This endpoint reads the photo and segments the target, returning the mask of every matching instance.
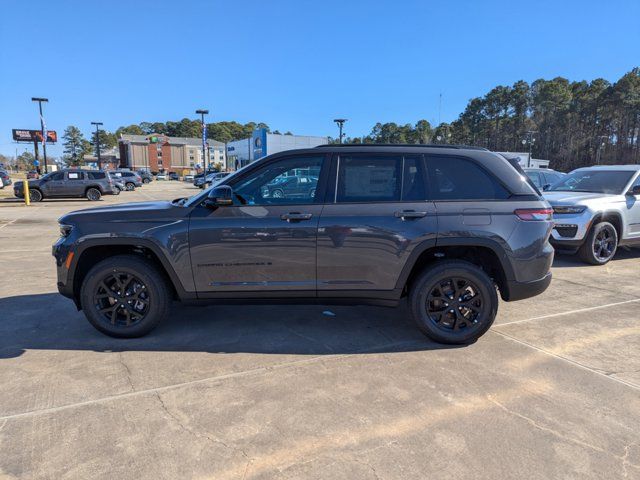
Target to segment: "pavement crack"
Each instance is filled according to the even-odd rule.
[[[130,389],[132,392],[135,391],[135,388],[132,381],[131,376],[131,372],[123,357],[122,352],[118,352],[118,360],[120,364],[121,364],[125,371],[127,380],[130,386]]]
[[[542,425],[535,420],[527,416],[513,410],[509,408],[502,403],[494,399],[491,395],[487,395],[488,400],[508,414],[525,421],[535,428],[550,434],[558,438],[592,450],[615,458],[621,461],[625,473],[628,465],[636,468],[640,468],[640,465],[636,465],[628,461],[629,449],[631,445],[625,446],[625,454],[622,456],[617,455],[607,450],[575,438],[567,436],[556,430],[546,426]]]

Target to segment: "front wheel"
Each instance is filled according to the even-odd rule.
[[[135,184],[130,182],[128,182],[125,187],[127,191],[134,191],[135,189]]]
[[[452,260],[440,262],[424,270],[413,283],[410,290],[409,297],[413,317],[421,331],[436,342],[448,344],[466,344],[475,341],[489,329],[493,322],[497,313],[498,303],[496,289],[492,280],[484,271],[475,265],[465,261]]]
[[[284,198],[284,192],[280,189],[276,189],[272,192],[271,196],[274,198]]]
[[[84,279],[80,295],[81,305],[86,317],[96,329],[110,336],[120,338],[133,338],[145,335],[157,326],[169,313],[171,295],[162,273],[145,259],[135,255],[120,255],[105,259],[93,267]]]
[[[101,196],[101,191],[96,188],[89,188],[86,192],[86,198],[91,201],[96,201],[100,200]]]
[[[30,201],[33,202],[40,202],[43,198],[42,194],[39,190],[30,188],[29,191]]]
[[[603,265],[609,262],[615,255],[618,244],[618,235],[614,226],[608,222],[600,222],[592,227],[584,243],[580,248],[579,253],[580,258],[585,262],[594,265]]]
[[[141,181],[145,184],[149,184],[150,182],[151,181],[147,178],[145,178]]]

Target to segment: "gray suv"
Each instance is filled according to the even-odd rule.
[[[27,180],[29,186],[30,200],[34,202],[38,202],[46,198],[61,198],[84,197],[92,201],[100,200],[102,195],[116,193],[116,187],[113,180],[107,172],[75,169],[67,169],[48,173],[37,179]],[[16,181],[14,185],[14,195],[19,198],[24,198],[24,181]]]
[[[597,166],[575,170],[543,193],[552,206],[556,224],[552,232],[551,243],[560,251],[578,254],[583,261],[596,265],[604,265],[613,258],[619,245],[629,245],[640,244],[640,165],[625,165],[621,166]]]
[[[551,207],[504,157],[481,149],[432,146],[328,146],[277,153],[252,163],[201,193],[190,198],[88,209],[67,214],[60,219],[61,237],[53,247],[60,293],[72,299],[98,330],[115,337],[134,337],[146,334],[168,315],[171,300],[204,303],[308,303],[397,306],[406,297],[418,327],[433,340],[445,343],[465,343],[474,341],[490,328],[498,309],[498,292],[506,302],[538,295],[549,286],[554,251],[548,241],[553,224]],[[315,182],[314,195],[273,196],[266,187],[290,176],[303,176]]]

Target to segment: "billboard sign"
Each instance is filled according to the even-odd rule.
[[[12,136],[14,141],[24,143],[43,142],[42,134],[40,130],[16,129],[12,129]],[[46,143],[57,143],[57,131],[46,131]]]

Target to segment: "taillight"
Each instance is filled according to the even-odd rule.
[[[551,208],[532,208],[530,209],[517,209],[513,212],[522,220],[527,221],[549,221],[552,219],[553,211]]]

